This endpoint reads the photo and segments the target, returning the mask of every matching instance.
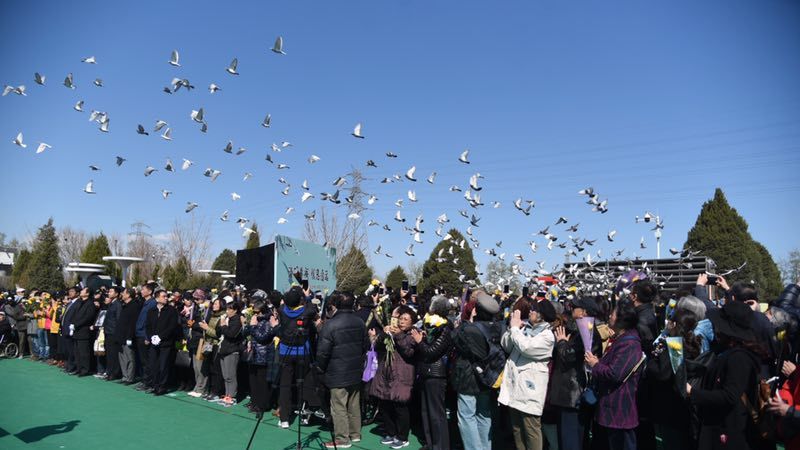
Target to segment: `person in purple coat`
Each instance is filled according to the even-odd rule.
[[[595,384],[598,401],[595,413],[595,424],[606,428],[610,450],[636,450],[637,446],[635,429],[639,424],[636,396],[643,359],[642,344],[637,330],[638,320],[637,312],[631,302],[625,301],[619,303],[610,316],[609,324],[616,334],[600,360],[590,352],[585,353],[585,363],[591,370],[591,374]]]

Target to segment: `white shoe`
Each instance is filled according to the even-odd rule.
[[[194,391],[190,391],[192,392],[187,393],[187,395],[192,397],[197,398],[201,397],[202,395],[201,393]]]
[[[289,427],[289,422],[287,421],[280,421],[279,423],[279,427],[283,429],[288,429]]]

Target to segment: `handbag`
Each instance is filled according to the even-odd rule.
[[[204,344],[204,338],[200,338],[194,357],[196,359],[201,361],[205,359],[205,356],[203,352]]]
[[[370,349],[366,355],[366,362],[364,370],[362,376],[362,381],[367,382],[371,381],[374,377],[377,371],[378,367],[378,358],[374,343],[372,343]]]
[[[188,368],[191,364],[191,357],[189,351],[183,350],[177,351],[175,363],[176,367],[184,368]]]

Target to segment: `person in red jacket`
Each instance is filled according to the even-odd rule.
[[[774,398],[770,399],[768,410],[777,415],[780,419],[778,425],[778,433],[785,445],[785,450],[796,450],[800,449],[800,409],[797,408],[800,404],[800,373],[795,364],[789,361],[784,361],[782,369],[782,373],[787,379],[781,389]]]

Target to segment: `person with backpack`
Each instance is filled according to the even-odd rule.
[[[697,407],[701,425],[698,446],[699,450],[723,448],[734,450],[752,448],[752,432],[755,426],[750,411],[760,411],[758,388],[761,380],[759,376],[761,356],[764,352],[758,345],[751,325],[754,321],[752,309],[744,302],[732,301],[726,303],[712,320],[718,347],[722,350],[710,367],[699,388],[695,388],[690,384],[686,383],[686,392],[692,404]]]
[[[506,356],[500,345],[501,329],[493,320],[500,310],[499,303],[487,294],[482,292],[477,295],[475,307],[472,313],[471,321],[462,323],[453,333],[455,365],[451,374],[450,382],[458,397],[458,426],[465,449],[491,450],[492,400],[493,390],[504,368]]]
[[[550,325],[557,317],[554,306],[549,301],[535,302],[522,297],[514,305],[507,331],[503,335],[501,343],[504,350],[509,353],[498,398],[499,403],[508,406],[510,415],[513,437],[517,450],[541,450],[543,446],[541,420],[549,378],[549,366],[555,343],[555,338]]]
[[[370,337],[374,339],[379,357],[379,364],[370,388],[370,394],[380,401],[380,411],[383,424],[384,436],[381,443],[395,449],[405,448],[409,445],[408,435],[410,428],[410,416],[408,407],[415,376],[414,368],[416,345],[410,333],[417,318],[416,313],[407,305],[399,305],[392,313],[389,325],[377,334],[373,328],[368,331]]]
[[[604,355],[600,358],[589,352],[585,352],[584,359],[586,366],[590,367],[598,399],[595,411],[595,423],[605,429],[609,448],[613,450],[637,450],[637,443],[635,429],[639,424],[636,393],[639,383],[640,369],[645,359],[642,350],[642,345],[637,328],[639,317],[631,301],[621,301],[612,312],[609,323],[615,336],[608,346]]]

